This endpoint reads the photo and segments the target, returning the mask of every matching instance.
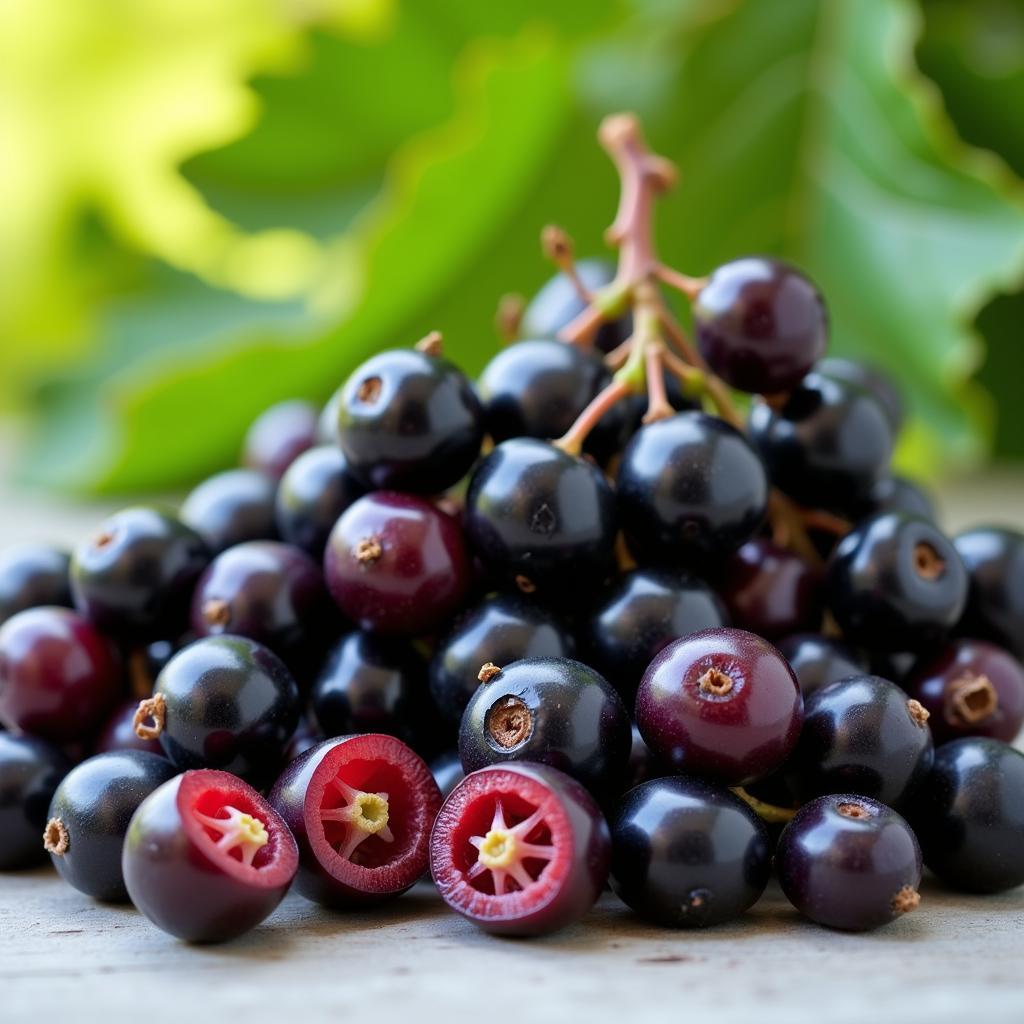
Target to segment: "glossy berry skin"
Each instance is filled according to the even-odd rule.
[[[382,490],[359,498],[341,517],[330,534],[324,560],[326,580],[331,596],[344,614],[365,629],[389,634],[414,635],[434,629],[451,616],[460,605],[470,584],[470,561],[457,521],[421,497]]]
[[[461,479],[475,462],[484,435],[481,406],[469,382],[459,370],[445,360],[418,351],[395,349],[380,353],[357,367],[344,386],[338,409],[339,438],[350,472],[369,489],[437,494]]]
[[[142,802],[130,821],[123,849],[122,870],[130,901],[158,928],[190,943],[209,943],[230,940],[254,928],[273,912],[287,891],[296,872],[299,858],[296,843],[283,821],[257,791],[229,773],[210,770],[189,771],[163,784]],[[217,845],[231,821],[231,812],[249,816],[251,833],[266,841],[254,852],[255,843],[242,843],[226,848]]]
[[[860,519],[886,512],[897,512],[924,518],[937,523],[939,518],[933,498],[919,485],[903,477],[897,476],[883,476],[876,482],[861,507],[855,510],[855,519]]]
[[[290,545],[274,541],[251,541],[228,549],[214,559],[198,581],[192,600],[191,626],[198,637],[228,634],[246,636],[268,647],[288,662],[303,649],[317,642],[326,625],[330,607],[320,566],[306,553]]]
[[[479,463],[471,479],[466,501],[465,528],[471,546],[489,574],[503,586],[556,601],[568,595],[578,596],[582,591],[605,580],[612,567],[616,524],[614,493],[603,475],[594,465],[568,455],[552,445],[536,439],[518,438],[503,442]]]
[[[277,528],[283,540],[300,548],[318,561],[322,559],[327,540],[337,519],[354,501],[365,493],[365,489],[348,470],[344,454],[334,445],[319,445],[303,453],[286,471],[277,490],[275,512]]]
[[[617,496],[622,528],[633,556],[643,564],[691,564],[714,560],[735,550],[755,533],[765,516],[768,494],[768,480],[760,458],[743,435],[722,420],[699,412],[688,412],[641,427],[625,449],[617,477]]]
[[[628,792],[611,820],[612,846],[612,886],[617,895],[640,916],[662,926],[688,928],[714,925],[736,918],[750,908],[762,895],[770,874],[771,851],[767,830],[751,809],[731,792],[698,779],[677,776],[650,780]]]
[[[274,510],[277,481],[263,472],[251,469],[232,469],[213,475],[199,484],[186,498],[180,510],[181,521],[201,537],[211,553],[216,554],[234,545],[249,541],[277,539]]]
[[[319,413],[314,404],[301,400],[287,400],[269,407],[252,423],[245,437],[242,460],[245,466],[262,472],[275,479],[279,479],[295,459],[316,442]]]
[[[734,260],[715,269],[693,303],[696,341],[709,366],[732,387],[752,393],[777,394],[792,390],[824,354],[827,345],[828,321],[822,297],[812,283],[794,268],[778,260],[756,257]]]
[[[430,831],[441,804],[440,793],[428,766],[408,747],[395,738],[377,733],[326,740],[289,763],[268,797],[296,837],[301,855],[295,889],[307,898],[330,907],[347,907],[383,902],[408,890],[427,870]]]
[[[946,885],[969,892],[996,893],[1024,884],[1024,754],[1001,742],[983,737],[966,737],[941,746],[936,750],[935,763],[913,802],[912,821],[923,850],[925,863]]]
[[[816,629],[820,624],[823,610],[822,573],[797,555],[764,538],[754,538],[742,546],[726,563],[718,579],[718,591],[724,601],[733,624],[773,641],[793,632]]]
[[[796,501],[807,506],[845,510],[862,504],[888,469],[893,449],[893,431],[884,410],[871,393],[813,372],[795,387],[777,410],[765,402],[756,402],[751,408],[748,424],[751,440],[759,450],[773,482]]]
[[[246,637],[228,635],[198,639],[174,656],[158,677],[154,695],[162,698],[166,708],[165,722],[158,738],[168,758],[178,769],[207,768],[221,769],[257,783],[273,778],[298,721],[299,696],[297,686],[284,664],[269,649]]]
[[[819,361],[815,367],[816,372],[837,380],[856,386],[871,393],[884,408],[890,421],[894,434],[898,432],[905,418],[905,410],[903,398],[899,388],[890,376],[877,367],[840,357],[828,357]]]
[[[137,751],[121,751],[93,756],[71,770],[57,787],[49,808],[49,818],[44,840],[54,866],[65,881],[84,894],[100,901],[123,902],[128,898],[122,873],[122,847],[130,820],[141,802],[157,788],[177,774],[177,770],[163,757]]]
[[[92,539],[76,547],[71,562],[71,584],[76,608],[100,629],[114,636],[129,636],[133,641],[177,635],[185,629],[192,589],[211,557],[200,536],[172,515],[155,508],[137,506],[126,509],[106,519]]]
[[[485,931],[500,935],[529,936],[549,934],[580,920],[595,903],[607,880],[611,847],[607,823],[590,794],[575,780],[550,766],[526,762],[492,765],[467,776],[448,796],[435,822],[430,843],[430,868],[437,890],[447,905]]]
[[[20,869],[42,862],[46,856],[41,842],[51,798],[62,778],[71,767],[71,763],[59,749],[44,741],[33,737],[0,732],[0,870]]]
[[[895,684],[876,676],[862,675],[835,682],[812,693],[806,701],[804,726],[794,758],[794,766],[804,798],[833,793],[856,793],[898,808],[910,798],[926,776],[933,760],[933,745],[926,712]]]
[[[930,521],[889,512],[861,522],[837,546],[828,564],[826,586],[827,603],[849,642],[860,643],[874,651],[924,650],[940,641],[960,619],[968,597],[968,574],[955,548]]]
[[[134,719],[141,697],[130,697],[117,705],[107,719],[94,743],[93,751],[96,755],[121,751],[140,751],[164,757],[163,750],[158,739],[147,739],[139,737],[135,729]]]
[[[1007,648],[1019,658],[1024,658],[1024,534],[1008,528],[980,527],[957,535],[952,541],[965,566],[970,580],[969,598],[959,630],[966,635],[985,638]]]
[[[674,640],[708,629],[725,625],[729,617],[720,599],[710,587],[700,579],[680,571],[648,568],[632,570],[622,577],[590,619],[587,636],[587,659],[619,692],[631,706],[644,671],[656,655]]]
[[[777,645],[780,652],[788,662],[796,676],[805,699],[812,693],[824,686],[850,676],[863,674],[867,666],[859,654],[840,640],[817,633],[799,633],[783,638]]]
[[[988,642],[964,639],[951,642],[934,655],[925,657],[909,675],[904,688],[930,712],[929,724],[936,745],[967,735],[985,736],[1009,743],[1014,741],[1024,723],[1024,666],[1006,651]]]
[[[551,658],[529,658],[505,666],[487,682],[481,684],[467,706],[460,729],[459,751],[466,774],[499,762],[529,762],[549,765],[576,778],[600,800],[619,791],[626,775],[631,743],[629,715],[618,694],[596,671],[576,660]]]
[[[778,651],[765,640],[743,630],[725,628],[708,630],[669,644],[644,673],[637,695],[636,720],[642,736],[657,758],[676,769],[731,786],[744,785],[764,776],[783,763],[796,745],[803,719],[803,701],[796,678]]]
[[[312,690],[312,708],[322,734],[329,737],[370,732],[396,736],[417,750],[436,749],[443,738],[427,686],[425,661],[411,644],[396,638],[384,638],[355,630],[340,639],[329,653]]]
[[[469,701],[480,687],[479,672],[485,663],[506,665],[524,658],[550,657],[567,658],[573,656],[575,645],[571,637],[547,610],[513,595],[497,595],[482,602],[459,619],[451,631],[438,646],[430,663],[429,676],[430,690],[438,709],[448,721],[458,724]]]
[[[830,794],[804,805],[782,832],[775,856],[780,885],[788,899],[801,914],[818,924],[845,931],[865,931],[885,925],[917,906],[922,870],[921,851],[912,829],[899,814],[884,804],[857,794]]]
[[[72,741],[86,736],[104,720],[120,694],[121,672],[118,660],[108,641],[83,617],[68,609],[43,607],[20,612],[0,626],[0,721],[9,728],[21,730],[57,743]]]
[[[40,606],[57,606],[72,607],[69,579],[70,554],[60,549],[42,544],[24,544],[0,550],[0,624],[21,611]]]
[[[520,336],[526,338],[555,338],[559,331],[583,311],[584,305],[576,290],[564,274],[560,273],[550,279],[537,293],[524,310],[520,328]],[[628,313],[615,320],[602,324],[594,338],[595,347],[602,353],[610,352],[632,334],[632,316]],[[586,289],[595,290],[611,283],[615,275],[615,265],[603,260],[587,259],[576,262],[576,269]]]
[[[560,438],[594,397],[611,381],[611,375],[598,356],[577,346],[551,339],[522,340],[503,349],[493,357],[482,372],[477,388],[483,408],[487,433],[497,443],[519,436],[547,439]],[[588,439],[587,449],[603,453],[622,426],[621,412],[613,409],[599,423]]]

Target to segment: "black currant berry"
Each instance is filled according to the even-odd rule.
[[[520,325],[520,336],[526,338],[552,338],[584,310],[585,304],[565,274],[558,273],[545,284],[526,307]],[[632,316],[628,313],[615,320],[601,325],[595,337],[595,346],[600,352],[608,353],[632,335]],[[592,291],[611,283],[615,275],[615,265],[603,260],[591,259],[576,262],[576,270],[584,286]]]
[[[254,540],[273,540],[278,536],[274,518],[274,506],[277,482],[265,473],[250,469],[233,469],[216,474],[199,484],[189,495],[181,507],[180,516],[182,522],[201,536],[210,551],[215,554],[237,544]]]
[[[828,333],[827,313],[821,296],[813,284],[799,272],[781,261],[757,257],[736,260],[715,269],[693,303],[693,313],[698,346],[713,370],[734,388],[752,393],[777,394],[792,390],[825,353]]]
[[[992,640],[1015,653],[1019,659],[1024,659],[1024,534],[1008,528],[980,527],[957,535],[953,543],[967,570],[970,579],[969,596],[960,629],[963,634]]]
[[[611,820],[612,844],[612,886],[617,895],[642,917],[665,926],[686,928],[713,925],[738,917],[761,897],[770,875],[771,852],[767,830],[750,808],[732,793],[699,780],[685,777],[668,777],[645,782],[629,792]]]
[[[462,478],[478,456],[483,435],[482,414],[479,401],[463,374],[444,359],[418,351],[397,349],[380,353],[359,366],[346,382],[339,405],[339,440],[350,472],[367,487],[421,493],[439,493]]]
[[[763,458],[773,482],[787,494],[803,505],[841,510],[856,509],[867,500],[879,479],[886,473],[893,450],[893,432],[885,411],[871,393],[814,372],[802,380],[777,408],[765,402],[754,402],[749,417],[749,433]]]
[[[70,771],[57,788],[49,808],[49,818],[44,834],[44,845],[60,875],[77,890],[100,901],[122,902],[128,900],[121,866],[123,842],[132,816],[139,805],[151,792],[177,774],[177,769],[164,757],[134,749],[93,756]]]
[[[25,544],[0,550],[0,624],[19,612],[31,608],[45,606],[72,607],[69,579],[70,554],[60,549],[43,544]]]
[[[688,412],[641,427],[623,453],[617,479],[618,503],[622,526],[631,551],[640,563],[659,565],[710,561],[732,552],[752,536],[765,516],[768,494],[768,480],[760,458],[743,435],[720,419],[698,412]]]
[[[700,579],[679,571],[649,568],[635,570],[624,575],[593,615],[587,630],[588,659],[620,693],[631,704],[644,672],[653,659],[672,641],[704,630],[726,625],[728,617],[722,602],[711,588]]]
[[[444,717],[454,723],[460,722],[466,706],[481,684],[479,674],[482,666],[487,663],[506,665],[522,659],[544,657],[565,658],[573,656],[574,644],[570,636],[549,612],[537,605],[513,595],[497,595],[486,600],[459,619],[450,633],[438,646],[430,663],[429,684],[436,705]]]
[[[466,503],[465,528],[470,544],[492,578],[525,594],[537,593],[538,598],[554,598],[578,594],[601,582],[611,573],[615,533],[615,498],[611,487],[596,466],[566,454],[551,444],[535,439],[517,438],[501,443],[480,463],[471,478]]]
[[[45,860],[42,837],[52,796],[61,780],[71,767],[71,763],[59,749],[42,740],[27,735],[13,735],[0,731],[0,870],[16,869],[30,866]]]
[[[246,637],[227,635],[199,639],[176,654],[159,675],[153,696],[139,704],[139,734],[158,736],[168,758],[179,770],[213,767],[259,783],[275,778],[281,764],[283,752],[299,721],[299,692],[286,666],[269,649]]]
[[[295,399],[282,401],[266,409],[251,425],[245,437],[242,460],[245,466],[262,472],[275,479],[279,479],[294,459],[316,442],[319,412],[316,407],[307,401]]]
[[[781,835],[775,857],[781,887],[792,904],[805,916],[819,924],[840,930],[861,931],[877,928],[918,907],[922,866],[921,851],[912,829],[900,815],[884,804],[853,793],[822,796],[801,808]]]
[[[933,747],[926,709],[894,684],[877,676],[859,675],[835,682],[815,691],[806,700],[803,730],[793,758],[800,787],[806,798],[833,793],[856,793],[895,807],[905,804],[926,777],[933,760]]]
[[[341,639],[330,652],[312,690],[312,708],[322,734],[329,737],[361,733],[382,733],[396,736],[417,751],[435,752],[453,739],[454,729],[442,734],[427,686],[425,661],[413,646],[400,638],[382,638],[360,631],[354,631]]]
[[[365,493],[365,489],[349,471],[345,456],[336,445],[319,445],[305,452],[295,460],[282,477],[277,491],[275,512],[277,528],[283,540],[302,549],[318,561],[322,559],[327,540],[338,518],[353,502]]]
[[[481,375],[477,389],[483,407],[487,432],[496,443],[515,437],[523,436],[544,439],[557,439],[567,432],[579,415],[600,390],[610,382],[612,376],[597,356],[574,345],[548,339],[520,341],[500,351],[487,365]],[[615,416],[614,411],[601,421],[588,440],[601,440],[599,434],[622,428],[621,415]]]
[[[854,385],[873,394],[887,412],[894,433],[898,433],[903,422],[905,413],[903,397],[899,388],[891,377],[877,367],[840,357],[828,357],[816,363],[815,370],[824,375],[843,382]]]
[[[924,853],[925,864],[948,885],[965,891],[989,893],[1002,891],[1024,884],[1024,754],[1007,745],[987,737],[966,737],[938,747],[932,769],[915,798],[910,816]]]
[[[812,693],[824,686],[850,676],[863,674],[867,666],[859,654],[840,640],[817,633],[799,633],[783,638],[776,646],[789,663],[797,678],[805,699]]]
[[[572,659],[529,658],[504,666],[490,665],[482,674],[481,684],[465,710],[460,731],[459,752],[466,773],[504,761],[528,761],[550,765],[576,778],[600,799],[619,792],[626,775],[631,743],[629,715],[617,693],[596,671]]]
[[[925,649],[941,640],[958,622],[966,604],[968,592],[968,574],[954,546],[929,520],[888,512],[860,523],[835,548],[828,567],[826,590],[828,605],[848,640],[876,651],[901,651]]]
[[[71,564],[71,585],[76,607],[99,628],[114,635],[129,635],[136,643],[141,637],[176,636],[187,626],[189,601],[196,581],[210,559],[210,553],[199,535],[172,515],[154,508],[132,507],[115,514],[103,523],[93,538],[75,548]]]

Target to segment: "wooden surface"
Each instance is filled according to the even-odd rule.
[[[921,909],[879,932],[858,936],[828,932],[802,921],[774,889],[743,921],[694,934],[646,928],[609,894],[585,922],[553,938],[530,941],[498,940],[448,912],[425,883],[394,904],[371,913],[336,915],[292,895],[262,927],[230,945],[188,948],[155,929],[131,909],[96,905],[43,870],[0,875],[0,1024],[64,1017],[76,1022],[132,1020],[197,1024],[283,1019],[291,1024],[321,1021],[422,1024],[434,1022],[633,1024],[637,1021],[714,1021],[718,1024],[859,1024],[921,1021],[925,1024],[1024,1024],[1024,889],[990,899],[951,895],[926,882]],[[51,499],[5,491],[0,484],[0,545],[25,539],[78,540],[92,528],[104,507],[57,504]],[[1024,478],[990,475],[949,488],[942,494],[943,519],[951,530],[979,520],[1024,523]]]
[[[930,1024],[1022,1024],[1024,1014],[1024,891],[988,898],[952,896],[926,885],[920,910],[875,933],[851,936],[823,930],[801,920],[780,895],[771,892],[744,920],[695,934],[646,928],[609,894],[585,923],[543,940],[503,940],[488,936],[446,910],[427,884],[375,913],[336,914],[292,895],[263,926],[232,944],[203,948],[183,946],[152,927],[132,910],[95,905],[44,871],[0,876],[0,1020],[12,1024],[70,1011],[73,1022],[139,1019],[149,1024],[197,1024],[281,1019],[295,1024],[326,1020],[399,1024],[527,1021],[531,1024],[633,1024],[640,1020],[729,1024],[892,1024],[921,1021]]]

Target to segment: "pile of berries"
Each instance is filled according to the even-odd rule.
[[[699,280],[662,265],[652,251],[652,200],[673,183],[674,168],[648,150],[632,116],[605,120],[599,137],[622,175],[621,205],[607,238],[619,251],[618,267],[575,260],[566,234],[547,228],[543,245],[561,271],[528,306],[505,300],[499,318],[513,340],[473,383],[443,357],[441,336],[378,354],[356,369],[321,413],[300,401],[273,407],[249,431],[243,467],[198,485],[177,513],[137,506],[114,515],[72,553],[24,546],[0,561],[0,868],[20,867],[48,854],[66,881],[99,901],[129,900],[164,931],[197,943],[231,938],[263,921],[290,887],[331,908],[365,905],[401,895],[429,871],[444,902],[490,932],[542,934],[580,919],[609,883],[635,913],[669,927],[707,926],[742,915],[762,894],[774,869],[786,897],[810,920],[838,929],[872,929],[918,907],[922,863],[952,888],[989,893],[1024,884],[1024,756],[1012,747],[1024,717],[1024,534],[987,526],[947,539],[924,492],[888,467],[902,413],[899,395],[882,374],[826,355],[827,317],[820,294],[797,270],[769,258],[737,259]],[[691,301],[693,343],[663,295],[673,289]]]

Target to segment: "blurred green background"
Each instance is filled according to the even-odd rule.
[[[536,241],[542,224],[555,220],[573,233],[581,254],[598,253],[617,198],[615,175],[593,137],[601,115],[621,108],[639,112],[654,146],[680,164],[682,185],[660,205],[659,238],[665,259],[693,274],[747,252],[777,252],[805,268],[824,289],[834,320],[833,350],[878,362],[900,376],[914,414],[899,456],[903,470],[923,477],[987,456],[1024,458],[1024,61],[1024,4],[1019,0],[520,0],[513,4],[436,0],[0,0],[0,414],[18,417],[21,478],[72,492],[105,493],[176,487],[235,460],[245,427],[265,405],[294,395],[324,400],[353,366],[377,348],[409,344],[432,327],[443,329],[449,354],[475,373],[497,346],[492,314],[503,292],[532,292],[549,274]]]

